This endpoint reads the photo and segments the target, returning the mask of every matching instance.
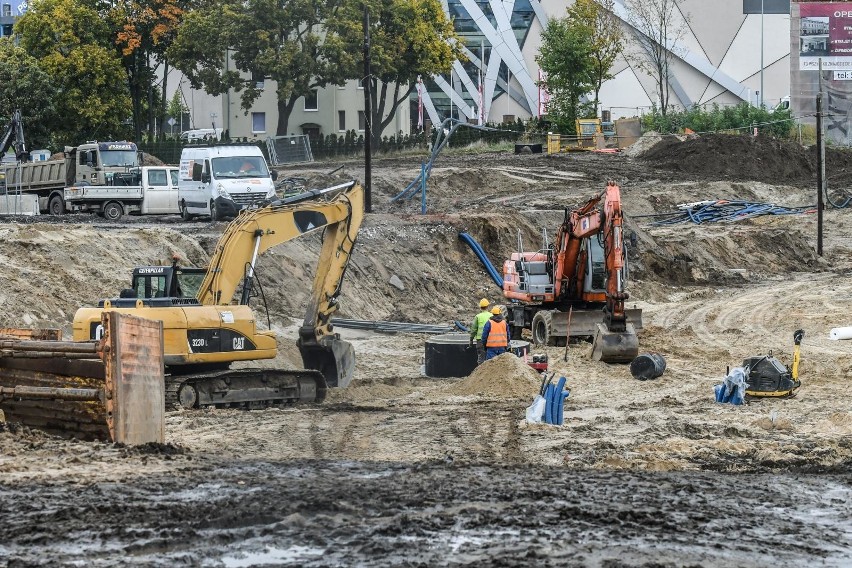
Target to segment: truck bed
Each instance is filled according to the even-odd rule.
[[[66,202],[70,203],[92,201],[96,201],[101,202],[111,200],[125,202],[136,200],[142,200],[143,196],[142,186],[74,186],[66,188],[64,192]]]

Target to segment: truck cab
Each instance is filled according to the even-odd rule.
[[[66,185],[127,185],[122,180],[130,175],[130,169],[139,167],[139,153],[135,143],[124,141],[117,142],[88,142],[75,147],[66,147]]]

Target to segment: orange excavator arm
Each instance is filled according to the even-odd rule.
[[[609,181],[605,192],[604,213],[604,249],[607,274],[606,299],[606,311],[607,323],[610,330],[618,332],[624,331],[626,322],[625,303],[629,296],[625,289],[625,284],[623,280],[624,258],[623,227],[623,216],[621,206],[620,187],[613,181]]]

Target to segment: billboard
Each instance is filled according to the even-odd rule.
[[[852,2],[816,2],[816,3],[799,3],[800,17],[799,42],[800,70],[818,70],[821,58],[823,70],[852,70]]]

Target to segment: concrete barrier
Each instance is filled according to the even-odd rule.
[[[0,195],[0,215],[39,215],[39,205],[37,196],[30,194],[7,194],[5,195]]]

